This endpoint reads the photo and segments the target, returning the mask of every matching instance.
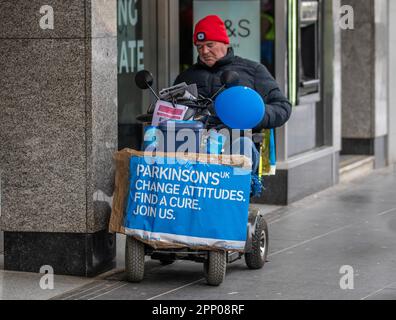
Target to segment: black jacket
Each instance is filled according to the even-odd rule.
[[[239,85],[248,87],[257,91],[262,97],[266,104],[266,110],[264,118],[261,122],[253,131],[257,131],[263,129],[279,127],[285,124],[291,114],[291,104],[281,91],[277,83],[267,69],[262,64],[245,59],[234,55],[232,48],[230,48],[226,56],[218,61],[210,68],[198,59],[198,62],[188,69],[180,74],[175,81],[175,85],[184,82],[188,84],[197,84],[199,94],[205,97],[212,97],[221,86],[220,78],[222,73],[227,70],[236,71],[239,75]]]

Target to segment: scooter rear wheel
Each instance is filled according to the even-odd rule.
[[[143,280],[144,276],[145,252],[145,247],[143,243],[128,235],[126,239],[125,258],[125,268],[128,282],[139,282]]]
[[[204,272],[207,283],[212,286],[219,286],[223,281],[225,277],[227,261],[226,256],[226,252],[222,251],[210,251],[208,255],[208,259],[204,263]]]

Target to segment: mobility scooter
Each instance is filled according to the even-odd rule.
[[[226,251],[217,249],[209,250],[197,250],[188,247],[168,249],[156,249],[132,236],[127,235],[125,254],[126,274],[129,282],[139,282],[143,280],[145,267],[145,256],[149,256],[155,260],[159,260],[161,264],[166,265],[170,264],[177,260],[189,260],[202,263],[205,277],[208,285],[217,286],[224,281],[227,264],[234,262],[244,257],[247,267],[251,269],[261,269],[265,264],[268,252],[268,227],[265,218],[258,208],[250,205],[248,213],[247,235],[245,247],[243,252]],[[142,89],[150,89],[157,99],[167,99],[171,102],[184,105],[189,107],[183,119],[203,122],[206,128],[212,126],[217,121],[213,105],[213,101],[216,95],[210,98],[200,97],[197,92],[196,86],[176,86],[160,91],[159,95],[152,89],[153,77],[148,71],[143,70],[137,73],[135,80],[138,87]],[[221,81],[223,85],[219,92],[238,83],[238,75],[234,72],[227,71],[222,74]],[[151,122],[153,115],[153,105],[151,105],[146,114],[138,116],[137,120],[146,123]],[[255,135],[253,140],[256,144],[262,142],[261,136]],[[192,97],[197,95],[198,99],[190,100],[192,90]]]

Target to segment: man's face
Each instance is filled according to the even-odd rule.
[[[196,44],[200,60],[208,66],[211,67],[219,60],[225,56],[226,56],[227,52],[229,46],[228,45],[221,42],[213,41],[197,41]]]

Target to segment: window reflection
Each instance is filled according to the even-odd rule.
[[[142,28],[142,0],[117,0],[117,23],[118,61],[118,133],[119,149],[127,147],[134,148],[138,148],[141,137],[141,127],[136,120],[136,116],[141,113],[142,108],[143,92],[136,87],[134,80],[135,74],[140,70],[144,69],[144,44]]]
[[[257,37],[259,43],[257,47],[260,62],[266,66],[270,72],[274,75],[275,71],[275,23],[274,19],[275,13],[275,4],[274,0],[266,0],[222,1],[217,2],[200,0],[179,0],[180,38],[180,69],[182,72],[196,62],[194,57],[196,57],[192,43],[192,39],[194,24],[194,15],[198,15],[194,10],[194,6],[196,11],[206,11],[202,7],[212,5],[215,10],[210,14],[217,14],[225,20],[231,42],[236,54],[247,47],[239,44],[236,38],[243,39]],[[258,17],[260,20],[257,28],[251,28],[256,22],[246,18],[240,12],[249,5],[253,7],[257,6],[260,13]],[[224,16],[238,16],[238,19],[224,19]],[[240,54],[244,58],[252,59],[252,57]],[[237,10],[238,4],[242,10]],[[247,10],[248,13],[252,14],[251,10]]]

